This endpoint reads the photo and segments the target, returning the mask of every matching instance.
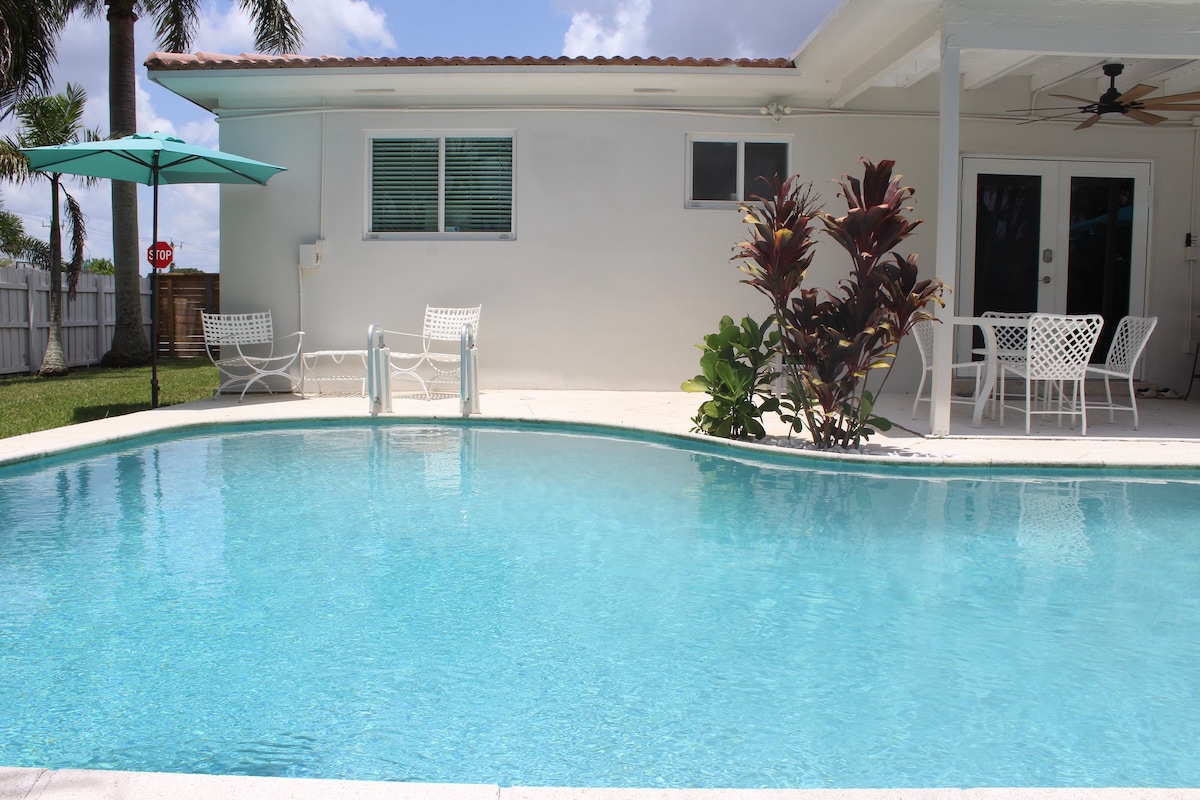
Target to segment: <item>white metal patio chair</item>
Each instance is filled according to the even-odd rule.
[[[252,385],[259,384],[269,393],[273,393],[271,383],[288,383],[292,392],[297,391],[301,378],[299,374],[291,374],[301,355],[303,332],[292,333],[278,339],[274,337],[271,311],[243,314],[213,314],[201,312],[206,351],[220,373],[219,393],[241,389],[239,403]]]
[[[1081,435],[1086,435],[1087,427],[1086,405],[1083,385],[1089,360],[1098,339],[1103,323],[1101,315],[1077,315],[1032,314],[1029,319],[1025,359],[1019,362],[999,361],[999,368],[1025,381],[1025,411],[1026,433],[1030,433],[1032,414],[1057,414],[1060,427],[1062,415],[1079,416],[1081,420]],[[1046,402],[1042,409],[1034,410],[1034,385],[1039,382],[1046,383]],[[1022,411],[1021,406],[1009,406],[1000,395],[1000,427],[1004,425],[1004,412],[1007,407]],[[1057,393],[1057,408],[1052,408],[1054,393]],[[1067,384],[1072,385],[1069,403],[1067,396]]]
[[[417,334],[388,330],[382,331],[386,337],[403,336],[421,340],[421,349],[410,352],[389,352],[391,378],[410,378],[418,382],[427,400],[432,398],[431,388],[440,385],[454,385],[456,394],[461,377],[461,344],[465,328],[472,340],[477,338],[481,307],[453,308],[426,306],[422,333]]]
[[[1027,334],[1027,326],[1022,324],[1013,326],[997,325],[992,326],[996,339],[996,355],[998,369],[997,380],[993,386],[990,401],[992,409],[991,415],[994,420],[998,414],[997,407],[998,401],[1003,402],[1005,391],[1005,372],[1001,367],[1006,363],[1020,363],[1025,357]],[[1029,319],[1030,312],[985,311],[979,316],[986,318],[1021,320],[1023,323]],[[986,348],[974,348],[971,354],[987,356]]]
[[[1103,376],[1107,402],[1103,404],[1092,404],[1094,409],[1108,409],[1111,425],[1114,410],[1131,410],[1133,414],[1133,426],[1136,431],[1138,427],[1138,413],[1133,378],[1135,368],[1158,321],[1157,317],[1141,317],[1125,316],[1120,321],[1112,339],[1104,366],[1087,366],[1087,375]],[[1109,378],[1120,378],[1126,381],[1129,394],[1129,405],[1114,404]]]
[[[932,377],[933,365],[933,353],[935,330],[933,320],[922,320],[914,324],[912,331],[922,363],[922,371],[912,410],[912,417],[916,419],[918,404],[923,401],[930,402],[932,397],[932,387],[929,397],[923,397],[923,391],[928,377]],[[973,403],[980,390],[983,377],[984,361],[970,361],[951,364],[952,375],[962,371],[974,372],[975,388],[970,399],[952,397],[951,402]]]

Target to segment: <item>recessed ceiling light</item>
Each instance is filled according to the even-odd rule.
[[[650,94],[667,93],[672,93],[676,92],[676,89],[670,88],[646,87],[633,88],[633,93],[646,93]]]

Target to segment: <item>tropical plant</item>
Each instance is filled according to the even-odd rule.
[[[15,267],[18,261],[29,262],[40,268],[49,268],[49,243],[28,235],[19,216],[8,211],[0,211],[0,267]]]
[[[934,318],[926,309],[932,303],[942,304],[943,283],[935,279],[918,280],[917,255],[902,256],[893,249],[921,222],[906,219],[907,202],[915,193],[892,176],[893,161],[887,159],[876,164],[864,159],[864,180],[842,176],[840,196],[847,201],[847,213],[839,218],[823,211],[819,216],[826,232],[851,256],[851,271],[834,292],[800,289],[785,312],[781,339],[789,381],[789,399],[804,419],[815,446],[824,449],[836,446],[856,447],[877,430],[886,430],[891,423],[873,414],[874,395],[865,388],[871,370],[890,370],[900,341],[918,320]]]
[[[67,267],[69,294],[73,296],[78,276],[82,266],[85,234],[83,213],[76,200],[62,188],[61,174],[29,171],[27,158],[19,151],[24,148],[64,144],[79,141],[82,130],[81,124],[86,98],[85,89],[68,84],[64,92],[52,96],[27,98],[18,102],[14,109],[20,125],[15,134],[0,141],[0,175],[19,182],[40,178],[49,179],[51,191],[51,213],[49,247],[44,260],[50,274],[49,334],[47,347],[39,372],[43,375],[60,375],[68,372],[62,341],[62,279],[61,192],[66,202],[66,225],[71,241],[71,260]],[[35,262],[41,259],[37,257],[36,248],[27,243],[25,248],[33,252]]]
[[[100,257],[85,260],[83,264],[83,270],[86,272],[99,275],[114,275],[115,267],[110,259]]]
[[[136,64],[134,26],[139,17],[154,19],[158,46],[170,52],[186,52],[191,48],[203,4],[190,0],[61,0],[68,11],[80,10],[91,16],[105,14],[109,27],[109,68],[110,136],[122,136],[136,132]],[[135,365],[149,362],[150,354],[142,320],[141,308],[136,184],[112,181],[113,259],[115,264],[116,320],[112,346],[101,362],[108,366]],[[289,10],[287,0],[238,0],[239,5],[250,14],[255,29],[256,46],[260,52],[283,53],[299,51],[301,30]]]
[[[0,253],[12,258],[23,258],[27,236],[25,232],[23,223],[20,217],[11,212],[0,210]]]
[[[683,391],[709,393],[710,399],[701,405],[693,421],[694,431],[725,438],[743,439],[749,436],[760,439],[766,435],[761,420],[763,414],[777,411],[780,403],[770,390],[776,376],[770,366],[778,347],[779,333],[747,316],[738,325],[727,315],[720,320],[718,331],[703,338],[700,374],[682,383]]]
[[[37,94],[49,92],[52,81],[52,74],[57,42],[65,17],[60,0],[0,0],[0,118],[11,113],[17,101]]]
[[[813,193],[811,183],[800,183],[797,175],[783,181],[758,178],[767,184],[771,192],[764,196],[752,196],[751,202],[740,207],[751,232],[750,238],[734,246],[735,253],[731,260],[739,261],[738,268],[748,276],[740,282],[753,287],[771,301],[774,314],[772,321],[778,324],[782,319],[791,297],[801,285],[814,256],[813,222],[819,213],[819,197]]]

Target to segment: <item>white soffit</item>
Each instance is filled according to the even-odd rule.
[[[1097,96],[1108,87],[1100,65],[1117,60],[1127,66],[1116,85],[1122,89],[1146,82],[1172,94],[1200,90],[1200,4],[1193,0],[844,0],[793,57],[802,76],[825,87],[824,101],[831,107],[842,108],[871,88],[904,88],[940,71],[942,39],[961,50],[962,90],[969,92],[982,89],[1003,78],[1015,75],[1028,80],[1030,94],[1053,88],[1073,79],[1097,77]]]

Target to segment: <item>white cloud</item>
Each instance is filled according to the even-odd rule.
[[[563,55],[570,56],[603,57],[646,55],[646,23],[651,11],[651,0],[618,0],[614,7],[612,3],[594,4],[594,8],[573,11],[570,27],[564,36]]]
[[[366,53],[372,54],[394,51],[398,46],[387,25],[386,12],[363,0],[292,0],[291,6],[304,31],[305,37],[303,52],[310,55],[332,55],[351,56]]]
[[[789,56],[836,5],[836,0],[759,0],[744,6],[731,5],[730,0],[557,0],[558,7],[571,15],[572,23],[564,39],[563,55],[644,55],[694,57],[772,58]]]
[[[234,5],[226,5],[223,11],[216,9],[210,4],[201,16],[193,42],[192,50],[197,51],[236,54],[254,51],[254,37],[253,28],[250,18]]]
[[[397,44],[387,27],[385,12],[364,0],[291,0],[289,5],[302,30],[304,39],[301,51],[308,55],[356,55],[361,52],[376,52],[395,49]],[[197,50],[235,54],[255,51],[253,24],[249,17],[236,5],[227,3],[222,11],[210,5],[202,17],[195,41]]]

